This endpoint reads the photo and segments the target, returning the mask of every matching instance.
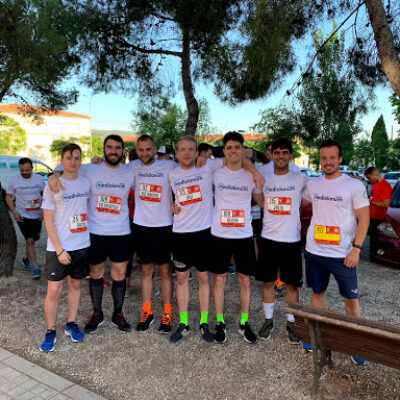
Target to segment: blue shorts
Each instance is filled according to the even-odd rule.
[[[337,258],[320,256],[304,251],[304,253],[306,264],[306,278],[307,286],[312,288],[313,292],[319,294],[325,292],[329,283],[330,274],[332,273],[338,284],[340,294],[345,298],[350,299],[357,299],[358,295],[357,272],[356,268],[349,268],[344,265],[344,258]]]

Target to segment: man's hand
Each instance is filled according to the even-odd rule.
[[[103,162],[103,158],[99,156],[93,156],[91,160],[91,163],[94,164],[101,164]]]
[[[202,166],[206,165],[207,160],[208,159],[202,156],[198,156],[197,159],[196,163],[196,167],[199,168],[204,167]]]
[[[253,180],[257,188],[258,188],[261,190],[262,190],[265,183],[265,179],[263,175],[262,175],[258,170],[253,173]]]
[[[61,264],[67,265],[71,263],[71,257],[68,252],[64,250],[60,256],[58,256],[58,259]]]
[[[65,189],[61,182],[60,181],[55,175],[51,175],[48,179],[48,186],[52,193],[57,193],[61,190],[63,190]]]
[[[16,222],[23,222],[23,218],[15,209],[12,213]]]
[[[181,211],[181,208],[175,203],[174,203],[171,208],[171,210],[174,215],[178,215]]]
[[[357,266],[359,262],[360,254],[360,249],[359,249],[352,247],[352,249],[347,255],[344,261],[344,265],[349,268],[353,268]]]

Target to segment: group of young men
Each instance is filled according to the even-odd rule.
[[[257,335],[262,339],[269,339],[274,329],[274,283],[278,276],[286,285],[286,303],[297,301],[303,277],[300,238],[300,205],[312,202],[313,214],[308,233],[305,253],[307,285],[313,289],[312,305],[325,308],[325,293],[331,273],[336,277],[347,315],[360,316],[356,268],[369,223],[369,203],[364,186],[358,181],[340,173],[341,146],[329,139],[321,144],[320,155],[323,176],[309,180],[292,165],[292,144],[286,139],[277,139],[271,146],[272,162],[259,169],[244,157],[243,135],[229,131],[223,138],[224,159],[199,158],[195,139],[190,136],[182,136],[176,146],[177,162],[155,159],[156,149],[150,136],[144,135],[138,138],[136,150],[139,159],[124,165],[120,163],[125,150],[122,138],[112,135],[104,140],[104,158],[99,163],[82,165],[79,146],[71,144],[62,149],[61,160],[64,170],[62,177],[51,176],[44,192],[43,205],[44,219],[49,238],[46,265],[46,276],[49,282],[45,306],[47,330],[41,351],[54,350],[57,307],[63,278],[68,275],[69,293],[69,311],[65,332],[74,341],[81,341],[84,336],[75,321],[80,297],[81,280],[90,271],[90,292],[94,312],[84,329],[85,333],[94,333],[105,320],[102,309],[103,281],[107,257],[110,262],[114,308],[112,322],[123,332],[131,329],[122,312],[126,288],[125,273],[128,260],[132,255],[130,243],[133,237],[136,243],[137,259],[142,269],[142,311],[137,331],[147,331],[154,322],[151,299],[154,269],[157,264],[161,278],[164,310],[158,330],[161,334],[171,332],[171,309],[173,285],[171,270],[172,261],[177,275],[176,295],[179,311],[179,325],[170,337],[172,342],[178,342],[191,332],[188,313],[189,297],[189,271],[192,266],[197,270],[200,316],[199,327],[202,338],[208,342],[224,343],[228,338],[224,316],[224,288],[232,255],[235,262],[239,285],[240,315],[238,331],[247,343],[256,343],[257,337],[249,323],[250,290],[251,275],[263,282],[262,293],[265,321]],[[258,243],[258,255],[256,259],[251,220],[251,203],[253,198],[264,210],[262,231]],[[290,343],[299,345],[293,315],[288,314],[286,328]],[[131,233],[129,226],[127,198],[132,187],[135,195],[135,210]],[[210,332],[208,317],[211,290],[213,294],[216,317],[215,333]],[[364,363],[362,359],[352,358],[354,362]],[[209,283],[213,273],[213,288]]]

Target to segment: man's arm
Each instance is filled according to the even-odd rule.
[[[16,210],[14,204],[13,199],[13,195],[9,193],[6,193],[6,203],[8,207],[12,213],[14,218],[16,222],[22,222],[23,218]]]
[[[243,168],[251,173],[253,177],[253,180],[257,188],[262,189],[265,183],[265,179],[264,177],[249,159],[245,158],[243,158],[242,163]]]
[[[358,222],[356,233],[353,243],[358,246],[362,246],[368,231],[370,219],[369,206],[356,209],[355,212]],[[348,268],[352,268],[356,267],[359,261],[361,249],[354,247],[353,246],[351,250],[347,255],[344,261],[344,265],[348,267]]]
[[[377,207],[384,208],[388,208],[390,204],[391,199],[385,199],[381,201],[370,201],[370,204],[375,206]]]
[[[253,198],[261,208],[264,208],[264,194],[262,193],[253,192]]]

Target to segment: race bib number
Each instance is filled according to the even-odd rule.
[[[103,212],[115,214],[120,214],[121,208],[122,199],[118,197],[103,195],[98,195],[97,200],[96,208],[98,212]]]
[[[315,230],[314,235],[315,243],[319,244],[332,245],[340,245],[340,227],[327,226],[315,225]]]
[[[283,197],[267,197],[266,199],[266,203],[268,212],[277,215],[290,215],[291,213],[292,203],[292,199],[291,198]]]
[[[88,219],[87,214],[79,214],[77,215],[73,215],[69,216],[69,225],[71,233],[76,233],[83,232],[87,231],[88,227]]]
[[[181,205],[185,205],[203,201],[202,200],[202,197],[199,185],[194,185],[192,186],[191,186],[179,189],[176,191],[179,204]]]
[[[162,187],[158,185],[154,185],[142,183],[140,185],[139,199],[146,201],[155,202],[161,202],[162,188]]]
[[[28,211],[36,211],[40,209],[41,203],[41,199],[35,199],[31,200],[25,200],[25,210]]]
[[[244,210],[222,210],[221,213],[221,226],[226,227],[245,227],[245,214]]]

